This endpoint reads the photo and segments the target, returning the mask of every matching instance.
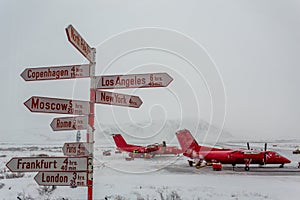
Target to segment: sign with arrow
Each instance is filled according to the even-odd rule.
[[[97,90],[98,89],[118,89],[135,88],[139,88],[160,87],[166,87],[172,82],[173,78],[166,73],[149,73],[147,74],[138,74],[116,75],[110,75],[100,76],[96,77],[96,81],[95,81]]]
[[[26,172],[47,171],[87,171],[88,162],[88,158],[86,157],[13,157],[6,165],[6,166],[10,171],[15,172]]]
[[[123,94],[110,92],[104,91],[97,90],[99,91],[96,91],[96,103],[104,104],[121,106],[130,107],[139,108],[143,102],[142,101],[138,96],[134,96]]]
[[[93,63],[95,61],[94,52],[93,50],[82,37],[76,30],[72,25],[69,25],[66,29],[66,35],[67,33],[68,40],[75,48],[79,50],[81,54],[85,57],[91,62]]]
[[[55,186],[87,186],[87,173],[85,172],[79,172],[73,171],[75,172],[38,172],[37,174],[34,178],[35,180],[39,185],[50,186],[54,185]]]
[[[80,78],[89,77],[90,75],[90,65],[88,64],[82,64],[84,65],[79,65],[59,66],[46,67],[34,68],[27,68],[21,73],[21,77],[26,81],[30,81],[49,80],[72,79],[76,78]]]
[[[65,143],[62,149],[63,149],[63,151],[64,155],[69,156],[88,156],[92,151],[92,147],[91,143],[79,142],[75,142],[71,143]]]
[[[51,123],[50,125],[53,131],[57,131],[74,130],[83,130],[88,128],[88,117],[86,116],[78,116],[74,117],[70,117],[54,118]]]
[[[81,101],[77,100],[65,99],[52,98],[46,97],[33,96],[27,100],[24,104],[31,112],[50,113],[66,114],[79,115],[88,115],[90,110],[90,103],[87,101]]]

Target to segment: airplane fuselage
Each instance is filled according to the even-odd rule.
[[[182,154],[184,155],[191,158],[202,159],[208,162],[220,162],[224,164],[244,164],[248,161],[252,164],[281,164],[290,163],[290,161],[286,158],[273,151],[267,151],[266,160],[264,160],[264,156],[265,152],[261,151],[235,150],[221,150],[217,151],[214,150],[210,151],[203,151],[197,152],[193,151],[189,153],[186,152]]]
[[[245,164],[245,170],[249,171],[249,164],[257,164],[261,165],[268,164],[279,164],[282,166],[287,163],[291,162],[290,160],[284,157],[273,151],[266,151],[268,150],[263,151],[242,149],[224,149],[212,147],[203,146],[199,145],[188,130],[181,130],[176,133],[178,140],[183,151],[183,155],[195,159],[204,160],[207,162],[219,162],[223,164],[231,164],[234,166],[237,164]]]

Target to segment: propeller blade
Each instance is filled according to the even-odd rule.
[[[250,146],[248,141],[247,143],[247,147],[249,151],[250,150]]]
[[[264,164],[266,164],[267,154],[268,154],[267,149],[267,143],[265,143],[264,150]]]
[[[265,147],[264,150],[267,151],[267,143],[265,143]]]
[[[267,156],[268,153],[266,152],[264,152],[264,166],[266,164]]]

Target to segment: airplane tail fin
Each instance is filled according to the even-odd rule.
[[[183,130],[177,131],[176,134],[178,140],[180,145],[183,152],[186,152],[190,150],[197,150],[201,147],[199,145],[192,135],[189,130],[185,129]]]
[[[120,148],[128,146],[128,145],[125,140],[122,136],[121,134],[114,134],[112,135],[114,140],[117,147]]]

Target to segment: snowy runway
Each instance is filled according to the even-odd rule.
[[[103,156],[102,152],[110,148],[96,148],[94,167],[94,200],[109,199],[158,199],[222,199],[242,199],[249,200],[268,199],[272,200],[287,199],[298,199],[299,195],[300,172],[296,165],[297,157],[292,155],[286,155],[294,159],[292,163],[283,169],[278,168],[278,166],[265,166],[261,168],[251,165],[250,172],[245,172],[242,165],[237,167],[233,172],[231,165],[224,165],[222,171],[214,171],[209,167],[198,169],[188,166],[185,156],[157,156],[151,159],[140,159],[136,158],[131,161],[126,161],[127,153],[115,154],[112,148],[112,156]],[[87,195],[87,187],[70,188],[65,186],[57,187],[55,190],[43,193],[33,178],[36,173],[26,173],[23,177],[9,179],[4,177],[11,173],[3,170],[6,163],[11,157],[20,156],[29,156],[42,154],[46,154],[52,156],[61,156],[62,154],[59,147],[53,146],[41,149],[41,147],[34,148],[30,147],[23,147],[10,152],[8,149],[0,151],[1,158],[1,175],[5,178],[0,180],[2,187],[0,190],[0,199],[17,199],[18,196],[24,198],[31,199],[86,199]],[[283,150],[284,154],[289,151]]]

